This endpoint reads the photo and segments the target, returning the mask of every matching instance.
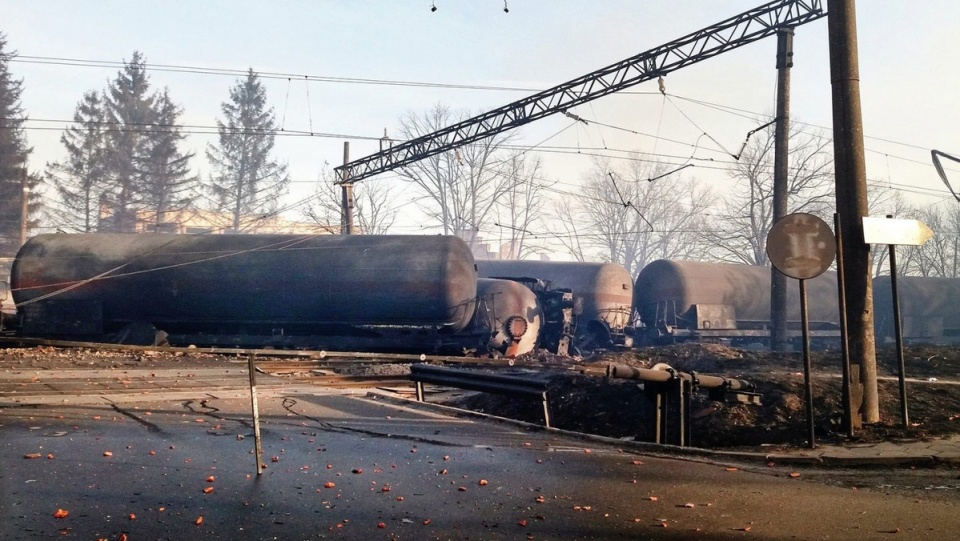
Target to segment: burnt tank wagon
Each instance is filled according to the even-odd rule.
[[[960,279],[937,277],[897,276],[899,294],[902,334],[905,341],[916,343],[933,343],[954,344],[960,342]],[[887,275],[874,278],[873,285],[874,289],[875,329],[878,343],[891,343],[895,341],[894,315],[891,278]]]
[[[531,352],[537,348],[543,319],[541,309],[536,293],[516,281],[480,278],[477,282],[477,302],[472,329],[487,337],[485,348],[511,357]]]
[[[572,291],[574,322],[574,346],[583,351],[587,351],[616,345],[631,346],[633,341],[625,332],[631,320],[633,295],[633,281],[628,271],[618,264],[604,263],[499,260],[478,260],[479,276],[523,281],[539,280],[555,291],[565,289]]]
[[[646,265],[638,275],[634,289],[634,305],[642,325],[642,331],[648,339],[681,338],[725,338],[750,340],[757,338],[769,337],[771,268],[749,265],[666,260],[659,260]],[[836,273],[829,272],[807,281],[808,311],[813,336],[820,334],[827,336],[835,335],[839,316]],[[800,305],[798,288],[794,280],[787,280],[787,302],[788,334],[795,335],[799,333]]]
[[[464,241],[452,236],[185,235],[92,234],[54,234],[34,236],[20,250],[12,267],[11,286],[25,335],[75,339],[121,334],[132,326],[148,325],[186,339],[221,336],[224,344],[245,337],[269,337],[290,344],[289,336],[330,336],[359,338],[358,348],[368,339],[374,349],[396,349],[390,340],[420,347],[416,335],[450,336],[465,330],[472,320],[476,304],[477,274],[472,254]],[[437,343],[448,345],[457,341],[445,339]]]

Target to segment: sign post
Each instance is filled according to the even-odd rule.
[[[766,251],[774,267],[785,275],[799,280],[802,330],[806,413],[807,419],[809,448],[815,448],[815,427],[813,407],[813,392],[812,387],[808,313],[805,281],[820,275],[828,269],[836,255],[836,244],[834,235],[829,226],[818,217],[805,213],[795,213],[783,217],[775,223],[767,237]]]
[[[905,364],[897,278],[896,245],[922,245],[932,237],[934,233],[928,226],[919,220],[899,219],[893,219],[893,215],[888,215],[884,218],[863,217],[864,242],[868,244],[888,244],[889,252],[893,314],[898,364],[898,376],[902,426],[907,429],[909,422],[905,376]]]

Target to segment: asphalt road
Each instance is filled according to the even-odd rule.
[[[219,378],[214,386],[130,392],[84,392],[33,405],[16,404],[0,395],[0,539],[160,540],[165,539],[616,539],[951,539],[960,527],[960,508],[956,504],[825,485],[790,476],[787,470],[732,468],[726,465],[647,456],[513,425],[455,417],[394,405],[360,393],[291,386],[263,386],[260,399],[264,459],[268,468],[256,475],[249,393],[228,384],[239,381]]]

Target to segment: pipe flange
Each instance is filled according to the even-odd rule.
[[[528,329],[528,323],[522,316],[512,316],[506,320],[504,326],[506,334],[513,340],[518,340],[525,334]]]

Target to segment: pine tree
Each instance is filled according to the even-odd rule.
[[[97,91],[86,92],[78,104],[73,117],[74,125],[68,127],[60,139],[67,153],[64,163],[58,162],[48,163],[46,177],[54,187],[61,203],[58,213],[58,226],[89,233],[96,230],[100,211],[99,204],[101,195],[108,191],[105,157],[107,152],[106,144],[104,100]]]
[[[131,59],[117,75],[106,91],[106,115],[110,128],[107,139],[108,145],[106,160],[108,175],[112,186],[110,192],[104,194],[102,203],[110,207],[110,218],[101,221],[101,229],[119,232],[131,232],[135,230],[137,209],[142,203],[142,187],[146,185],[144,169],[149,153],[150,139],[145,133],[155,121],[154,97],[148,93],[150,87],[146,70],[146,63],[142,54],[135,50]]]
[[[16,51],[6,51],[6,36],[0,32],[0,256],[7,257],[14,256],[19,247],[22,212],[22,199],[28,158],[33,149],[28,147],[23,127],[26,118],[20,104],[23,80],[14,80],[9,71],[9,61],[16,57]],[[26,176],[26,188],[33,188],[41,180],[33,176]],[[39,205],[31,201],[27,215],[36,210]],[[33,227],[36,223],[27,221],[27,225]],[[31,199],[36,198],[31,193]]]
[[[196,154],[180,152],[177,145],[185,139],[176,123],[183,109],[173,103],[169,95],[169,90],[165,89],[163,93],[157,96],[155,104],[155,124],[148,134],[148,152],[141,164],[143,173],[142,198],[144,210],[148,210],[153,220],[153,229],[158,231],[169,216],[166,214],[180,212],[188,208],[195,197],[199,183],[199,178],[190,174],[189,161]]]
[[[217,145],[208,144],[206,155],[214,170],[208,182],[208,188],[220,209],[232,213],[232,230],[239,232],[243,216],[264,215],[275,210],[280,196],[288,186],[287,167],[271,158],[274,141],[275,119],[273,109],[267,107],[265,91],[256,73],[250,69],[245,80],[239,80],[230,91],[230,101],[222,104],[221,108],[225,121],[218,120],[219,140]]]

